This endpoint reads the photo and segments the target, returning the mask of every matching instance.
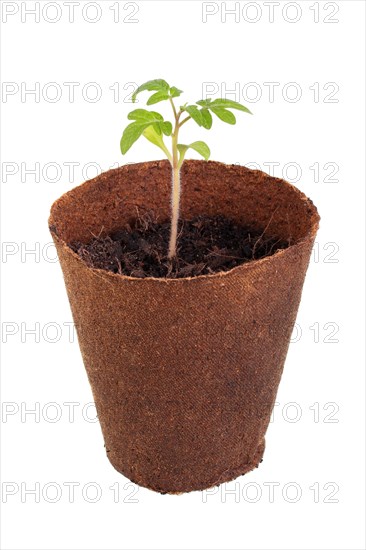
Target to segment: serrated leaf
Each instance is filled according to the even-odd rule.
[[[211,98],[207,98],[207,99],[197,101],[196,104],[200,105],[201,106],[208,107],[212,100]]]
[[[174,86],[170,88],[170,95],[172,98],[180,96],[183,91],[179,89]]]
[[[132,95],[131,98],[132,98],[132,102],[135,102],[136,98],[136,97],[140,92],[145,91],[168,91],[169,89],[169,85],[165,80],[161,79],[155,79],[146,82],[138,87]]]
[[[185,107],[185,110],[198,125],[201,126],[203,125],[202,115],[201,112],[196,105],[189,105]]]
[[[172,128],[172,123],[168,121],[165,121],[161,123],[161,128],[163,132],[166,136],[170,136],[172,134],[173,126]]]
[[[150,112],[145,109],[136,109],[128,113],[127,117],[130,121],[131,120],[145,119],[148,115],[145,114]]]
[[[135,109],[128,114],[127,118],[131,120],[150,121],[163,121],[163,117],[160,113],[153,111],[149,111],[145,109]]]
[[[223,108],[228,109],[235,109],[246,112],[250,114],[252,114],[250,110],[248,108],[241,104],[237,102],[227,99],[221,98],[217,98],[219,99],[216,99],[210,103],[210,108],[215,107]]]
[[[148,123],[133,122],[126,127],[124,131],[120,142],[120,146],[122,154],[125,154],[137,140],[142,134],[145,128],[150,124]]]
[[[164,143],[162,136],[158,135],[153,127],[154,126],[149,126],[143,130],[143,136],[147,139],[152,143],[157,146],[165,153],[169,160],[171,160],[171,155]]]
[[[155,104],[161,101],[167,100],[170,97],[168,92],[164,91],[159,91],[150,96],[150,97],[147,102],[147,105],[150,105]]]
[[[203,108],[200,110],[202,117],[202,124],[204,128],[209,129],[212,127],[212,116],[210,112],[207,108]]]
[[[120,145],[122,154],[125,154],[133,144],[141,135],[145,128],[151,125],[155,127],[155,130],[158,135],[162,134],[161,124],[164,120],[162,115],[160,113],[143,109],[136,109],[128,114],[128,119],[135,121],[128,125],[125,129],[122,136]]]
[[[210,107],[210,110],[220,119],[225,122],[229,124],[235,124],[236,120],[235,115],[231,112],[223,108],[215,107]]]

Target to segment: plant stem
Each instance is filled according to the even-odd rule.
[[[168,259],[172,260],[176,255],[176,250],[178,227],[179,214],[180,196],[181,191],[180,180],[180,169],[178,165],[178,151],[177,147],[178,139],[180,113],[175,114],[175,127],[172,136],[172,182],[171,205],[171,226],[169,246]]]
[[[171,260],[176,257],[177,239],[180,201],[181,190],[180,175],[180,170],[184,155],[181,155],[180,163],[178,157],[178,136],[180,127],[192,117],[188,116],[179,123],[179,119],[183,112],[181,107],[178,113],[171,97],[170,102],[173,110],[175,121],[175,126],[172,135],[172,153],[170,162],[172,167],[172,181],[171,204],[171,225],[169,245],[168,255],[168,259]]]
[[[170,103],[172,107],[175,119],[176,121],[177,119],[177,114],[175,106],[173,101],[172,98],[169,98]]]
[[[180,169],[177,167],[173,167],[172,176],[172,205],[171,226],[170,239],[169,246],[168,259],[172,260],[176,255],[176,250],[178,227],[179,215],[180,193]]]
[[[179,127],[180,127],[192,117],[188,116],[180,122]]]

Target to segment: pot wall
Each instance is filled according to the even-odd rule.
[[[66,244],[76,240],[87,242],[94,235],[118,229],[136,217],[136,207],[152,209],[163,219],[169,218],[170,167],[167,161],[162,161],[129,165],[107,172],[64,195],[52,207],[49,223],[59,256],[84,362],[93,392],[105,441],[107,456],[115,468],[136,483],[161,492],[182,492],[206,488],[231,479],[256,467],[263,454],[265,433],[268,426],[301,296],[303,283],[318,225],[319,217],[313,203],[290,184],[262,173],[234,165],[191,160],[184,163],[182,171],[183,196],[182,217],[187,218],[203,213],[210,215],[222,214],[282,238],[292,238],[293,245],[269,257],[239,266],[228,272],[183,279],[140,279],[118,275],[88,267]]]

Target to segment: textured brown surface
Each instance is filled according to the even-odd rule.
[[[236,267],[228,272],[181,279],[136,279],[88,267],[66,244],[74,240],[89,241],[92,236],[117,230],[136,216],[136,207],[152,209],[163,219],[169,218],[170,167],[167,161],[132,164],[107,172],[67,193],[53,204],[49,222],[58,252],[85,365],[92,388],[109,458],[114,467],[136,483],[161,492],[183,492],[206,488],[231,479],[256,467],[260,461],[264,450],[264,437],[270,418],[300,300],[303,283],[320,217],[311,201],[290,184],[258,171],[221,163],[189,160],[184,163],[182,171],[183,194],[182,217],[188,219],[199,214],[214,215],[221,214],[285,239],[291,238],[294,244],[272,256]]]

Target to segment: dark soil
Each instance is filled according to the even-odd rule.
[[[177,258],[171,263],[167,258],[167,253],[170,230],[170,222],[158,223],[147,214],[137,220],[134,225],[104,237],[96,237],[87,244],[75,242],[69,245],[89,266],[133,277],[181,278],[227,271],[241,264],[274,254],[277,250],[287,248],[289,243],[269,236],[262,232],[254,231],[247,227],[239,226],[234,222],[224,217],[199,217],[192,220],[180,222],[177,253]]]

